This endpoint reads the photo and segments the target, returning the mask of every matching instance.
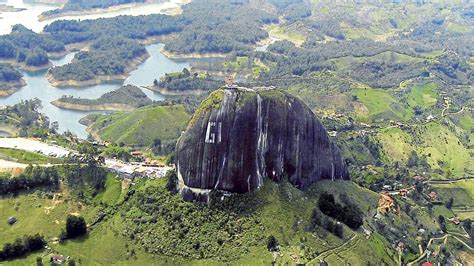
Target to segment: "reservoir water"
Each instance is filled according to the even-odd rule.
[[[79,87],[65,87],[57,88],[52,86],[45,77],[47,71],[33,72],[21,71],[27,85],[14,94],[7,97],[0,97],[0,105],[12,105],[24,100],[37,98],[41,100],[43,106],[41,111],[49,117],[51,122],[58,121],[60,132],[69,131],[81,138],[87,138],[86,127],[77,122],[89,113],[101,113],[99,112],[91,112],[67,110],[56,107],[50,103],[64,95],[91,99],[100,97],[104,93],[114,90],[125,84],[132,84],[140,87],[152,84],[154,79],[170,72],[180,71],[184,68],[190,68],[190,63],[198,59],[192,59],[172,60],[159,53],[164,44],[153,44],[146,47],[151,56],[135,70],[131,72],[129,77],[124,81],[110,82],[93,86]],[[38,22],[38,15],[45,11],[57,8],[60,5],[34,3],[30,1],[14,0],[8,0],[2,3],[19,8],[27,9],[20,12],[6,12],[0,13],[0,34],[8,34],[12,25],[21,24],[37,32],[41,32],[44,26],[54,20]],[[165,2],[138,6],[100,14],[61,17],[60,19],[93,19],[123,15],[143,15],[161,13],[167,9],[178,7],[181,0],[172,0]],[[74,52],[60,59],[51,61],[54,66],[66,64],[74,58]],[[157,101],[165,99],[162,95],[146,89],[141,89],[153,100]]]
[[[46,71],[34,72],[21,71],[25,80],[27,85],[12,95],[0,98],[0,105],[10,105],[18,103],[22,100],[32,99],[37,98],[41,100],[43,107],[41,111],[49,117],[51,122],[58,121],[60,132],[68,130],[73,133],[82,138],[87,138],[87,133],[84,126],[78,123],[80,119],[90,113],[101,113],[99,112],[91,112],[67,110],[56,107],[49,103],[65,95],[71,95],[75,97],[89,98],[91,99],[100,97],[104,93],[114,90],[125,84],[132,84],[138,86],[152,85],[154,79],[158,78],[166,73],[180,71],[184,68],[189,68],[191,60],[173,60],[169,59],[160,53],[159,49],[163,47],[163,44],[154,44],[146,46],[150,57],[134,71],[130,73],[130,76],[123,82],[113,82],[84,87],[65,87],[57,88],[52,86],[45,77]],[[54,66],[62,65],[68,63],[74,56],[74,52],[59,60],[51,60]],[[146,89],[142,89],[151,99],[157,101],[165,99],[161,94]]]
[[[170,9],[179,7],[182,0],[156,1],[158,3],[152,3],[144,5],[139,5],[134,7],[121,9],[102,13],[96,13],[87,15],[73,16],[65,16],[43,21],[38,21],[38,16],[42,13],[49,10],[55,9],[61,6],[57,4],[48,4],[36,3],[32,0],[9,0],[5,1],[0,1],[0,4],[4,4],[18,8],[26,9],[19,12],[0,12],[0,34],[8,34],[10,31],[12,26],[16,24],[22,24],[26,27],[36,32],[40,32],[43,30],[44,26],[56,20],[62,19],[67,20],[79,20],[113,17],[123,15],[146,15],[162,13]]]

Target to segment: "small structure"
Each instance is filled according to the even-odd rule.
[[[51,263],[54,264],[61,264],[65,262],[66,262],[67,258],[63,255],[52,255],[50,259]]]
[[[437,193],[435,191],[431,191],[428,195],[431,201],[432,200],[436,200],[437,197]]]
[[[17,221],[17,219],[16,218],[12,216],[13,217],[9,217],[7,221],[8,224],[11,225],[15,224]]]
[[[433,266],[433,264],[429,262],[425,262],[421,265],[424,266]]]
[[[458,217],[454,217],[447,219],[454,224],[457,225],[459,225],[461,222]]]
[[[143,156],[143,152],[141,151],[132,151],[131,154],[132,156],[141,157]]]
[[[400,189],[399,192],[399,196],[402,198],[406,198],[408,193],[408,190],[406,189]]]

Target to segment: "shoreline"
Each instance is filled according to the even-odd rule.
[[[206,92],[205,90],[188,90],[184,91],[176,90],[170,90],[166,88],[162,88],[153,85],[149,86],[143,86],[141,87],[155,92],[158,92],[163,95],[173,96],[188,95],[198,95],[202,94]]]
[[[61,99],[59,99],[51,102],[51,104],[59,108],[64,109],[80,111],[115,111],[119,112],[130,111],[134,109],[136,108],[132,106],[127,104],[113,103],[105,103],[101,104],[87,105],[76,103],[72,103],[61,101]]]
[[[122,81],[127,79],[132,71],[136,70],[140,64],[144,63],[151,55],[147,52],[142,55],[132,60],[131,61],[129,66],[125,70],[124,74],[115,75],[97,76],[93,79],[81,81],[73,80],[58,80],[54,78],[52,74],[48,70],[48,72],[45,76],[49,83],[54,87],[63,87],[67,86],[78,87],[91,86],[113,81]]]
[[[47,64],[39,66],[28,66],[24,63],[22,62],[18,62],[14,59],[0,59],[0,63],[9,64],[10,64],[14,67],[18,68],[21,70],[30,72],[34,72],[39,71],[46,70],[53,66],[51,62],[49,60]]]
[[[38,15],[38,22],[42,22],[68,16],[79,16],[94,15],[111,12],[118,11],[135,7],[141,5],[145,5],[151,3],[147,1],[143,3],[133,3],[117,5],[104,8],[85,9],[81,10],[65,10],[61,8],[55,10],[60,10],[60,12],[58,13],[48,15],[44,15],[44,12]]]
[[[54,14],[44,15],[44,12],[38,15],[38,21],[42,22],[52,20],[60,19],[64,17],[75,17],[93,15],[97,15],[111,13],[133,8],[145,6],[155,4],[163,4],[163,7],[155,13],[160,13],[170,15],[177,15],[182,6],[190,2],[189,0],[182,0],[178,2],[174,2],[164,1],[158,3],[152,0],[148,0],[142,3],[129,3],[111,6],[104,8],[83,9],[79,10],[65,10],[61,8],[57,9],[59,12]]]
[[[0,97],[6,97],[11,95],[15,93],[21,89],[23,87],[27,85],[24,79],[22,78],[18,81],[12,82],[8,82],[6,83],[7,85],[6,89],[4,89],[0,90]]]
[[[193,59],[212,58],[224,58],[230,55],[230,53],[205,53],[203,54],[197,53],[181,54],[167,51],[164,47],[160,49],[160,53],[161,53],[166,57],[170,59]]]

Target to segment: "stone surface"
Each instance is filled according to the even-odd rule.
[[[302,101],[280,90],[261,90],[257,91],[241,88],[215,90],[199,107],[187,128],[180,138],[177,145],[177,168],[181,191],[186,195],[191,191],[195,194],[205,194],[213,189],[241,193],[252,191],[262,186],[265,178],[277,181],[287,178],[297,188],[304,189],[316,181],[322,179],[350,179],[349,173],[337,147],[330,139],[325,129],[312,112]]]

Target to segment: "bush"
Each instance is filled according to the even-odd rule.
[[[346,201],[346,206],[344,206],[335,202],[334,196],[326,193],[325,193],[320,196],[318,202],[318,206],[321,211],[325,214],[345,224],[354,230],[359,228],[363,223],[363,214],[356,205]]]
[[[278,242],[274,236],[272,235],[268,237],[267,244],[267,249],[270,251],[278,251],[279,247],[278,249]]]
[[[67,217],[66,226],[66,232],[67,238],[75,238],[82,235],[86,234],[87,230],[86,222],[85,221],[83,217],[70,215]]]
[[[178,189],[178,179],[175,171],[168,171],[166,175],[167,183],[165,188],[173,194],[177,193]]]

